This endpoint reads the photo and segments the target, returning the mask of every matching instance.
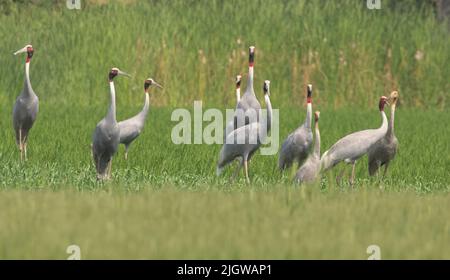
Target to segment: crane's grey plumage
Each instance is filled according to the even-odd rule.
[[[294,180],[298,183],[307,183],[314,182],[317,178],[317,177],[320,172],[320,139],[319,122],[320,112],[316,110],[315,115],[315,133],[314,148],[313,152],[309,155],[307,159],[297,172]]]
[[[237,74],[235,83],[236,87],[236,110],[239,103],[241,95],[240,94],[240,88],[242,76]],[[225,142],[227,135],[235,129],[234,124],[234,117],[233,119],[229,121],[224,131],[223,137],[224,141]]]
[[[396,105],[398,98],[398,91],[393,91],[389,97],[390,101],[391,111],[388,126],[387,132],[384,137],[374,144],[374,146],[369,150],[368,157],[369,173],[372,177],[381,166],[385,165],[384,174],[386,176],[387,169],[391,160],[393,160],[396,154],[398,146],[398,140],[394,133],[394,122]]]
[[[97,125],[93,135],[92,149],[92,153],[97,173],[97,179],[109,179],[110,177],[112,158],[118,148],[120,136],[120,130],[116,118],[116,109],[114,79],[116,76],[121,75],[130,76],[117,68],[112,68],[109,74],[110,98],[111,99],[109,109],[107,114]]]
[[[248,161],[261,145],[271,128],[272,108],[270,100],[270,81],[264,81],[264,92],[267,109],[267,119],[263,120],[262,118],[257,122],[253,122],[233,130],[228,136],[220,152],[217,168],[217,175],[220,175],[224,167],[230,163],[236,158],[241,157],[241,161],[237,168],[233,177],[236,177],[243,165],[247,183],[249,182],[248,171]]]
[[[258,122],[261,109],[261,105],[256,97],[255,92],[253,87],[254,79],[254,70],[255,48],[254,46],[249,47],[249,48],[249,70],[246,90],[238,102],[236,108],[235,113],[233,117],[234,126],[228,125],[227,126],[224,134],[224,138],[235,129],[243,126],[248,124],[252,122]]]
[[[22,160],[27,158],[27,146],[28,134],[36,119],[39,109],[39,100],[31,85],[29,73],[30,62],[34,52],[32,45],[28,45],[23,48],[15,52],[14,55],[22,53],[27,53],[27,56],[25,66],[25,78],[23,90],[16,100],[13,110],[13,126],[15,133],[16,142],[19,148],[21,161]]]
[[[307,110],[306,115],[305,122],[293,132],[289,135],[283,143],[280,151],[278,165],[281,170],[291,167],[294,162],[297,162],[300,166],[307,157],[309,152],[312,145],[313,137],[311,128],[312,110],[312,106],[311,102],[312,96],[312,85],[309,84],[307,87]]]
[[[321,162],[321,168],[325,171],[333,167],[341,161],[352,164],[351,185],[354,181],[355,168],[357,160],[368,152],[372,146],[386,134],[388,125],[386,115],[384,111],[384,107],[387,102],[387,97],[381,96],[379,103],[379,108],[382,119],[382,125],[377,129],[369,129],[352,133],[340,139],[328,150],[322,155]]]
[[[119,122],[118,124],[120,131],[120,136],[119,142],[125,145],[125,159],[127,159],[128,151],[129,147],[134,140],[140,135],[144,127],[145,121],[147,117],[150,103],[149,90],[150,87],[155,86],[161,88],[163,87],[160,85],[151,78],[149,78],[144,82],[145,100],[143,109],[135,116],[126,120]]]

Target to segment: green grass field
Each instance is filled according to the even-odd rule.
[[[66,247],[72,244],[80,245],[82,259],[110,258],[219,259],[367,259],[366,247],[372,244],[380,246],[382,259],[450,259],[450,176],[449,121],[450,71],[450,37],[444,23],[436,22],[431,6],[410,1],[400,5],[388,0],[380,11],[365,9],[363,1],[219,1],[183,1],[159,2],[127,1],[124,5],[113,1],[106,5],[89,4],[78,11],[67,10],[63,5],[11,5],[0,14],[0,105],[0,259],[67,259]],[[228,183],[232,167],[219,178],[214,175],[220,145],[174,145],[171,141],[171,113],[176,107],[192,109],[194,100],[202,100],[205,108],[232,108],[234,103],[233,79],[237,73],[246,73],[247,47],[253,43],[256,47],[255,80],[258,97],[262,102],[260,87],[265,79],[271,79],[272,106],[280,110],[280,142],[305,119],[304,90],[306,83],[314,84],[313,110],[321,110],[322,152],[347,133],[381,125],[377,107],[378,97],[398,88],[400,95],[395,131],[400,143],[399,151],[384,180],[368,177],[366,157],[358,162],[355,188],[335,185],[333,171],[324,175],[320,184],[300,188],[293,186],[290,173],[280,174],[276,167],[277,156],[255,155],[250,164],[251,185],[246,185],[242,175],[236,183]],[[113,179],[105,183],[97,183],[90,152],[91,136],[97,122],[105,116],[109,102],[107,72],[114,65],[134,75],[131,79],[116,78],[118,120],[128,118],[140,110],[143,103],[142,83],[149,75],[165,86],[151,93],[152,107],[144,132],[131,147],[128,161],[123,160],[123,146],[113,161]],[[30,135],[28,161],[22,164],[14,141],[11,117],[13,104],[22,87],[24,57],[14,57],[12,52],[31,42],[36,50],[31,65],[31,82],[40,99],[40,113]]]

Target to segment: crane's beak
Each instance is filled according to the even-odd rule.
[[[21,49],[15,52],[14,51],[14,55],[17,55],[18,54],[27,52],[27,47],[25,47]]]
[[[159,84],[157,82],[153,81],[153,84],[161,89],[163,89],[163,87]]]
[[[120,70],[118,70],[118,74],[121,75],[128,77],[130,77],[131,79],[131,75],[127,73]]]

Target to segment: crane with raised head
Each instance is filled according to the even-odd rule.
[[[262,118],[257,122],[253,122],[241,127],[237,128],[227,135],[227,138],[220,152],[217,167],[217,175],[220,175],[224,168],[235,159],[240,157],[241,160],[232,178],[234,179],[237,175],[242,167],[244,167],[244,171],[247,183],[250,182],[248,174],[248,162],[254,153],[258,150],[271,128],[272,116],[272,106],[270,100],[270,81],[266,80],[263,87],[265,101],[267,108],[267,117],[264,121]]]
[[[133,117],[123,121],[119,122],[118,124],[120,131],[120,138],[119,142],[125,145],[125,159],[129,158],[128,157],[128,150],[131,144],[141,133],[144,127],[147,116],[149,111],[150,101],[149,91],[150,87],[155,86],[162,89],[162,86],[156,82],[152,78],[148,78],[144,83],[145,102],[142,110],[138,114]]]
[[[306,117],[304,123],[298,127],[295,131],[288,135],[288,136],[282,145],[279,156],[278,165],[281,170],[284,170],[291,167],[294,162],[298,162],[299,167],[308,156],[309,151],[313,141],[313,137],[311,128],[312,114],[312,86],[310,83],[307,87],[307,104]]]
[[[255,47],[251,46],[249,49],[249,68],[247,84],[246,90],[239,100],[236,107],[235,113],[233,117],[234,125],[231,130],[228,130],[228,125],[224,135],[226,136],[233,130],[246,125],[252,122],[258,122],[261,109],[261,105],[256,97],[255,92],[253,87],[254,81],[254,71],[255,51]]]
[[[117,68],[112,68],[109,73],[108,77],[110,89],[110,106],[107,114],[97,125],[93,133],[92,152],[94,162],[97,174],[97,179],[100,180],[109,179],[111,174],[111,169],[112,159],[118,148],[120,137],[120,130],[116,118],[116,95],[114,83],[114,78],[119,75],[122,75],[130,77],[130,75]]]
[[[27,143],[29,132],[35,122],[39,109],[39,100],[31,85],[29,73],[30,69],[30,63],[34,53],[33,45],[26,45],[25,47],[15,52],[14,55],[17,55],[21,53],[26,53],[25,72],[24,86],[20,94],[17,98],[13,110],[13,126],[15,133],[16,142],[20,151],[20,159],[22,160],[27,159]]]
[[[320,172],[320,139],[319,122],[320,112],[316,110],[315,115],[315,130],[314,149],[312,153],[310,153],[304,164],[300,167],[295,176],[295,181],[298,183],[307,183],[314,182],[317,178],[317,177]]]
[[[379,109],[382,120],[381,126],[377,129],[368,129],[352,133],[340,139],[328,150],[321,156],[321,168],[325,171],[330,169],[342,161],[349,164],[352,164],[352,172],[350,182],[353,186],[354,181],[356,164],[358,159],[365,155],[375,143],[385,136],[388,127],[386,115],[384,111],[385,104],[387,104],[387,97],[381,96],[379,103]],[[342,173],[339,177],[337,178],[342,178]]]
[[[396,104],[398,100],[398,91],[393,91],[390,95],[390,105],[391,109],[387,132],[384,137],[383,137],[377,142],[374,145],[369,151],[368,156],[368,161],[369,173],[371,176],[375,175],[379,168],[384,165],[385,168],[383,176],[385,176],[390,162],[393,160],[396,154],[398,146],[398,140],[394,133],[394,120],[395,116]]]

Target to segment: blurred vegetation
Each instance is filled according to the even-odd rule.
[[[403,106],[447,109],[450,92],[450,36],[445,24],[436,20],[435,9],[431,1],[382,1],[381,10],[368,10],[365,1],[154,1],[82,1],[82,10],[68,10],[64,3],[53,1],[3,1],[2,7],[8,7],[9,12],[0,16],[2,24],[0,28],[2,66],[0,86],[0,102],[11,104],[20,88],[23,75],[23,60],[10,54],[30,41],[36,50],[31,69],[33,86],[44,102],[60,104],[96,104],[104,107],[108,99],[104,81],[109,67],[116,66],[133,73],[133,80],[123,82],[122,90],[118,99],[119,104],[140,104],[142,83],[148,75],[165,85],[165,89],[154,101],[154,105],[191,106],[194,99],[202,99],[207,106],[232,107],[234,103],[233,80],[237,73],[246,73],[247,50],[250,45],[257,46],[255,74],[257,95],[261,95],[259,85],[266,79],[272,80],[273,103],[275,107],[298,106],[303,105],[305,84],[312,83],[315,87],[315,103],[324,106],[338,107],[356,105],[366,108],[376,107],[378,97],[396,88],[401,92]]]

